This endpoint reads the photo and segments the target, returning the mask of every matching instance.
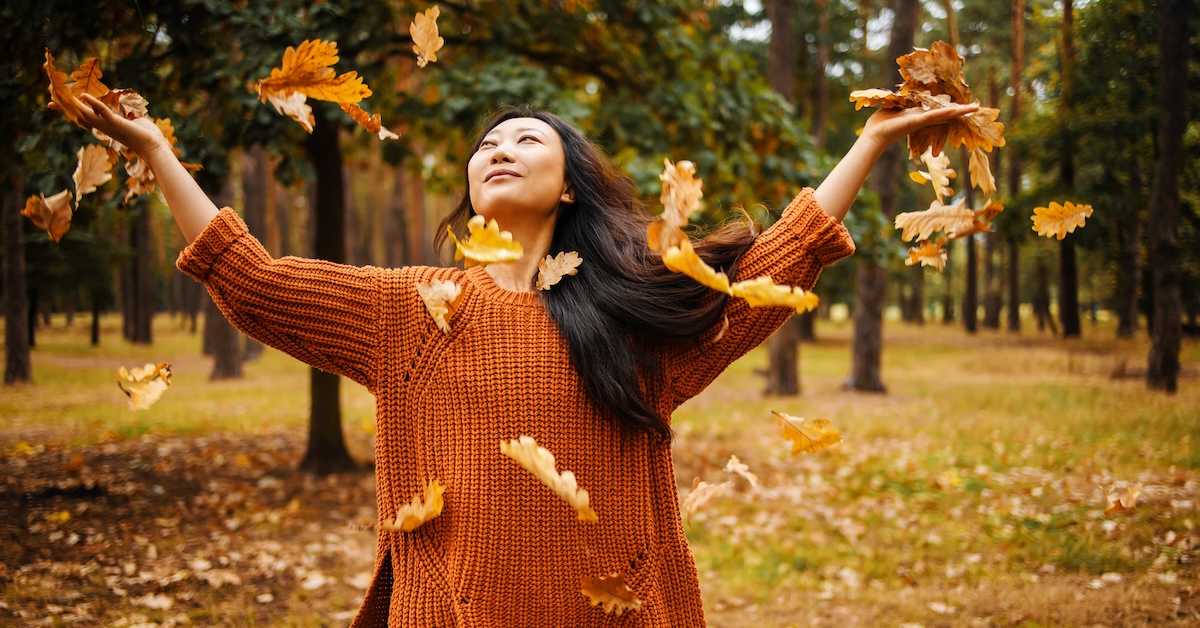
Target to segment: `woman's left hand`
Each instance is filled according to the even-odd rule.
[[[924,110],[918,107],[901,109],[880,109],[869,118],[862,133],[863,138],[875,142],[881,151],[893,143],[924,127],[947,123],[953,119],[978,111],[979,103],[969,105],[953,104],[943,108]]]

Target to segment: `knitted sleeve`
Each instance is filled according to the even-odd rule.
[[[264,248],[249,232],[244,222],[230,208],[224,208],[192,243],[180,253],[177,263],[179,269],[204,284],[222,313],[239,330],[316,368],[345,376],[373,390],[378,342],[377,321],[381,299],[378,283],[378,269],[353,267],[318,260],[287,257],[273,260]]]
[[[758,237],[740,261],[735,282],[769,275],[779,285],[799,286],[811,291],[823,268],[854,252],[854,244],[844,225],[827,215],[813,198],[813,190],[806,188],[786,208],[780,220]],[[743,299],[729,298],[725,309],[726,331],[714,342],[717,332],[706,334],[700,343],[689,343],[667,353],[665,360],[665,374],[671,384],[676,405],[698,394],[731,363],[758,345],[787,320],[794,310],[782,307],[749,307]]]

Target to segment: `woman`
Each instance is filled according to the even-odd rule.
[[[446,222],[459,227],[471,213],[494,219],[525,248],[520,261],[469,268],[359,268],[290,257],[273,261],[231,209],[218,210],[186,172],[149,118],[126,121],[86,94],[83,120],[142,155],[152,169],[189,246],[179,257],[178,267],[204,283],[229,320],[248,334],[317,368],[345,375],[371,389],[377,400],[376,468],[379,517],[387,520],[434,478],[446,487],[444,512],[412,532],[380,530],[375,572],[354,626],[702,626],[704,620],[695,566],[682,529],[669,443],[669,416],[678,405],[699,392],[733,361],[761,342],[791,314],[787,308],[749,308],[668,271],[646,246],[646,224],[632,184],[578,131],[551,114],[507,109],[486,126],[467,165],[467,195]],[[975,111],[974,105],[931,111],[879,111],[869,119],[859,140],[818,189],[802,191],[772,228],[756,237],[745,227],[729,227],[695,245],[705,260],[742,280],[770,274],[777,283],[813,288],[821,268],[854,251],[841,221],[882,149],[917,129]],[[500,452],[498,442],[529,435],[556,455],[560,469],[571,469],[590,495],[598,523],[579,522],[567,505]],[[581,580],[620,573],[642,605],[617,617],[591,605],[580,592]],[[414,286],[434,279],[455,282],[463,293],[447,334],[435,326]],[[560,251],[577,251],[583,261],[578,273],[543,292],[533,292],[538,260]]]

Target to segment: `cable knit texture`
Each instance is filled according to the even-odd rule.
[[[376,470],[379,517],[389,518],[435,477],[446,487],[442,514],[411,533],[380,531],[374,574],[353,627],[639,626],[686,627],[705,625],[697,575],[681,524],[677,487],[669,446],[626,435],[595,408],[571,363],[566,346],[536,292],[511,292],[497,286],[483,269],[354,267],[295,257],[272,259],[233,211],[225,208],[179,257],[178,268],[204,283],[226,317],[244,333],[318,368],[343,375],[370,389],[377,402]],[[741,261],[737,281],[770,274],[777,283],[813,288],[821,269],[854,251],[845,227],[825,215],[806,189],[791,203],[775,226],[760,235]],[[664,416],[702,390],[732,362],[766,339],[791,313],[787,308],[749,308],[741,299],[729,299],[728,330],[722,338],[660,350],[664,378],[650,397]],[[571,508],[500,451],[499,442],[528,434],[556,455],[559,470],[570,469],[590,495],[599,523],[579,522]],[[580,593],[582,579],[622,572],[643,606],[619,617],[605,613]],[[414,287],[435,278],[460,283],[464,293],[448,334],[438,330]]]

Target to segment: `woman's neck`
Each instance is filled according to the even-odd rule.
[[[522,245],[524,253],[520,259],[512,263],[489,264],[485,269],[497,286],[510,291],[521,292],[532,291],[535,278],[537,274],[539,262],[548,254],[554,231],[554,219],[536,224],[513,224],[513,228],[500,222],[500,228],[511,232],[514,240]]]

